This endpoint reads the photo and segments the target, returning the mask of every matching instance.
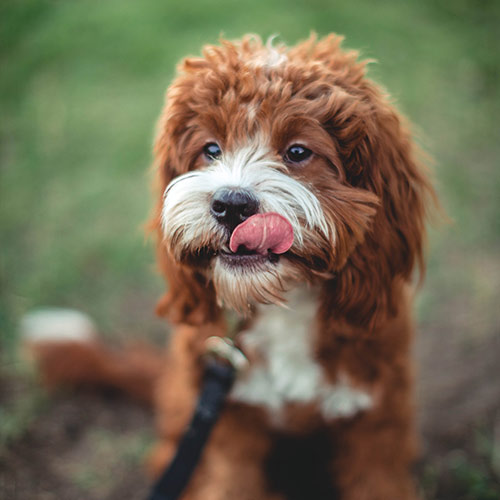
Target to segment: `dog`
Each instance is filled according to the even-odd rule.
[[[168,284],[168,292],[161,298],[156,311],[176,325],[165,361],[150,353],[109,354],[96,340],[84,337],[65,342],[32,342],[46,384],[108,384],[120,388],[145,401],[155,401],[159,439],[148,463],[153,474],[158,476],[171,459],[193,411],[200,386],[207,338],[231,336],[249,363],[239,374],[183,498],[191,500],[301,500],[320,499],[365,500],[410,500],[418,497],[410,468],[417,454],[413,394],[413,372],[410,352],[414,327],[411,312],[414,271],[424,272],[425,221],[436,196],[404,117],[395,109],[387,93],[365,76],[367,62],[359,60],[358,52],[341,49],[341,36],[312,37],[291,48],[252,36],[203,47],[202,56],[185,58],[168,90],[154,145],[156,205],[150,226],[157,235],[158,265]]]

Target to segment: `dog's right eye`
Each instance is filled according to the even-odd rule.
[[[209,161],[213,161],[221,156],[222,152],[218,144],[214,143],[208,143],[203,147],[203,152],[205,156]]]

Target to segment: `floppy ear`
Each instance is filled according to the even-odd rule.
[[[164,192],[171,180],[182,171],[177,163],[179,156],[176,151],[175,141],[173,140],[174,128],[167,118],[169,111],[168,106],[160,119],[154,149],[155,163],[154,161],[155,173],[154,188],[157,201],[150,224],[150,229],[156,233],[157,259],[159,268],[166,280],[168,287],[168,291],[160,300],[157,306],[157,313],[168,318],[172,323],[184,323],[196,325],[217,321],[221,315],[220,309],[217,305],[215,292],[212,283],[207,281],[202,273],[198,272],[179,263],[174,259],[163,242],[163,236],[161,224],[161,216]]]
[[[364,113],[359,117],[364,125],[357,128],[355,138],[342,137],[340,152],[349,184],[375,194],[380,202],[372,224],[365,235],[364,241],[356,247],[334,280],[327,283],[325,293],[325,306],[336,311],[350,322],[375,327],[377,320],[396,313],[403,284],[411,280],[414,269],[418,267],[422,275],[424,271],[423,250],[425,239],[425,224],[427,203],[436,201],[436,197],[423,167],[419,164],[410,134],[402,119],[375,85],[365,81],[364,88],[365,97],[363,105]]]

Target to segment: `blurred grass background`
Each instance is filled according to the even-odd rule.
[[[198,53],[202,44],[253,32],[265,37],[276,33],[289,45],[308,36],[312,29],[323,35],[333,31],[346,35],[345,47],[360,49],[362,56],[380,61],[370,66],[370,75],[388,88],[401,110],[413,121],[420,143],[435,158],[435,179],[444,206],[454,223],[439,227],[431,233],[428,278],[418,302],[418,317],[422,330],[430,329],[436,336],[460,338],[460,353],[475,348],[478,344],[498,347],[500,283],[500,224],[499,47],[500,2],[493,0],[365,0],[237,1],[85,0],[4,0],[0,5],[0,328],[3,370],[15,370],[16,327],[22,314],[37,306],[61,306],[77,308],[91,314],[105,334],[118,340],[132,336],[162,337],[165,326],[153,316],[153,306],[163,286],[155,271],[152,247],[145,240],[143,229],[151,204],[148,170],[153,129],[163,101],[163,93],[181,56]],[[459,477],[465,481],[460,498],[497,498],[497,476],[491,472],[490,457],[499,452],[489,429],[488,467],[475,466],[462,456]],[[425,479],[433,489],[435,470],[426,471]],[[428,349],[441,349],[435,341]]]

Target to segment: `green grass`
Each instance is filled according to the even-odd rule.
[[[435,157],[435,174],[440,195],[453,223],[432,233],[427,286],[419,299],[420,322],[447,325],[442,310],[463,303],[469,312],[460,327],[488,337],[498,326],[497,300],[500,295],[500,143],[498,136],[500,63],[498,58],[500,3],[494,0],[346,1],[316,0],[255,0],[247,4],[237,0],[206,1],[117,0],[68,2],[60,0],[5,0],[0,7],[0,331],[5,360],[11,360],[16,341],[16,326],[22,313],[37,306],[69,306],[89,312],[109,336],[160,335],[165,327],[153,315],[153,305],[164,285],[156,274],[151,244],[144,241],[143,227],[151,205],[148,173],[153,128],[163,100],[163,93],[181,56],[198,52],[203,43],[216,42],[220,34],[231,39],[252,31],[266,37],[277,32],[287,44],[305,38],[313,29],[321,35],[334,31],[346,35],[346,45],[379,62],[370,66],[371,75],[390,90],[399,107],[410,117],[425,149]]]
[[[24,311],[38,305],[72,306],[89,311],[107,331],[136,333],[160,328],[151,318],[151,306],[162,285],[152,271],[154,264],[150,246],[144,243],[142,228],[150,206],[148,171],[153,127],[177,59],[186,54],[198,52],[202,43],[216,41],[220,33],[232,38],[252,30],[266,37],[274,32],[290,43],[307,36],[312,28],[322,35],[333,30],[347,35],[346,45],[360,49],[363,55],[381,61],[370,68],[374,77],[384,83],[416,125],[425,147],[437,158],[437,176],[445,204],[455,222],[431,260],[431,269],[440,274],[442,247],[452,244],[453,251],[481,249],[488,254],[497,250],[500,232],[498,196],[500,177],[494,164],[500,149],[494,137],[499,106],[496,96],[498,65],[495,60],[495,2],[383,2],[359,1],[342,3],[322,1],[274,2],[256,1],[246,8],[239,1],[131,2],[121,0],[69,2],[38,0],[4,3],[1,8],[1,149],[2,307],[0,327],[6,339],[12,338],[17,320]]]
[[[500,472],[498,458],[498,437],[483,423],[472,430],[472,437],[466,450],[460,449],[454,449],[426,464],[421,475],[421,484],[426,494],[425,498],[433,498],[440,499],[444,497],[456,500],[495,500],[499,498],[500,492],[500,486],[498,478]]]

